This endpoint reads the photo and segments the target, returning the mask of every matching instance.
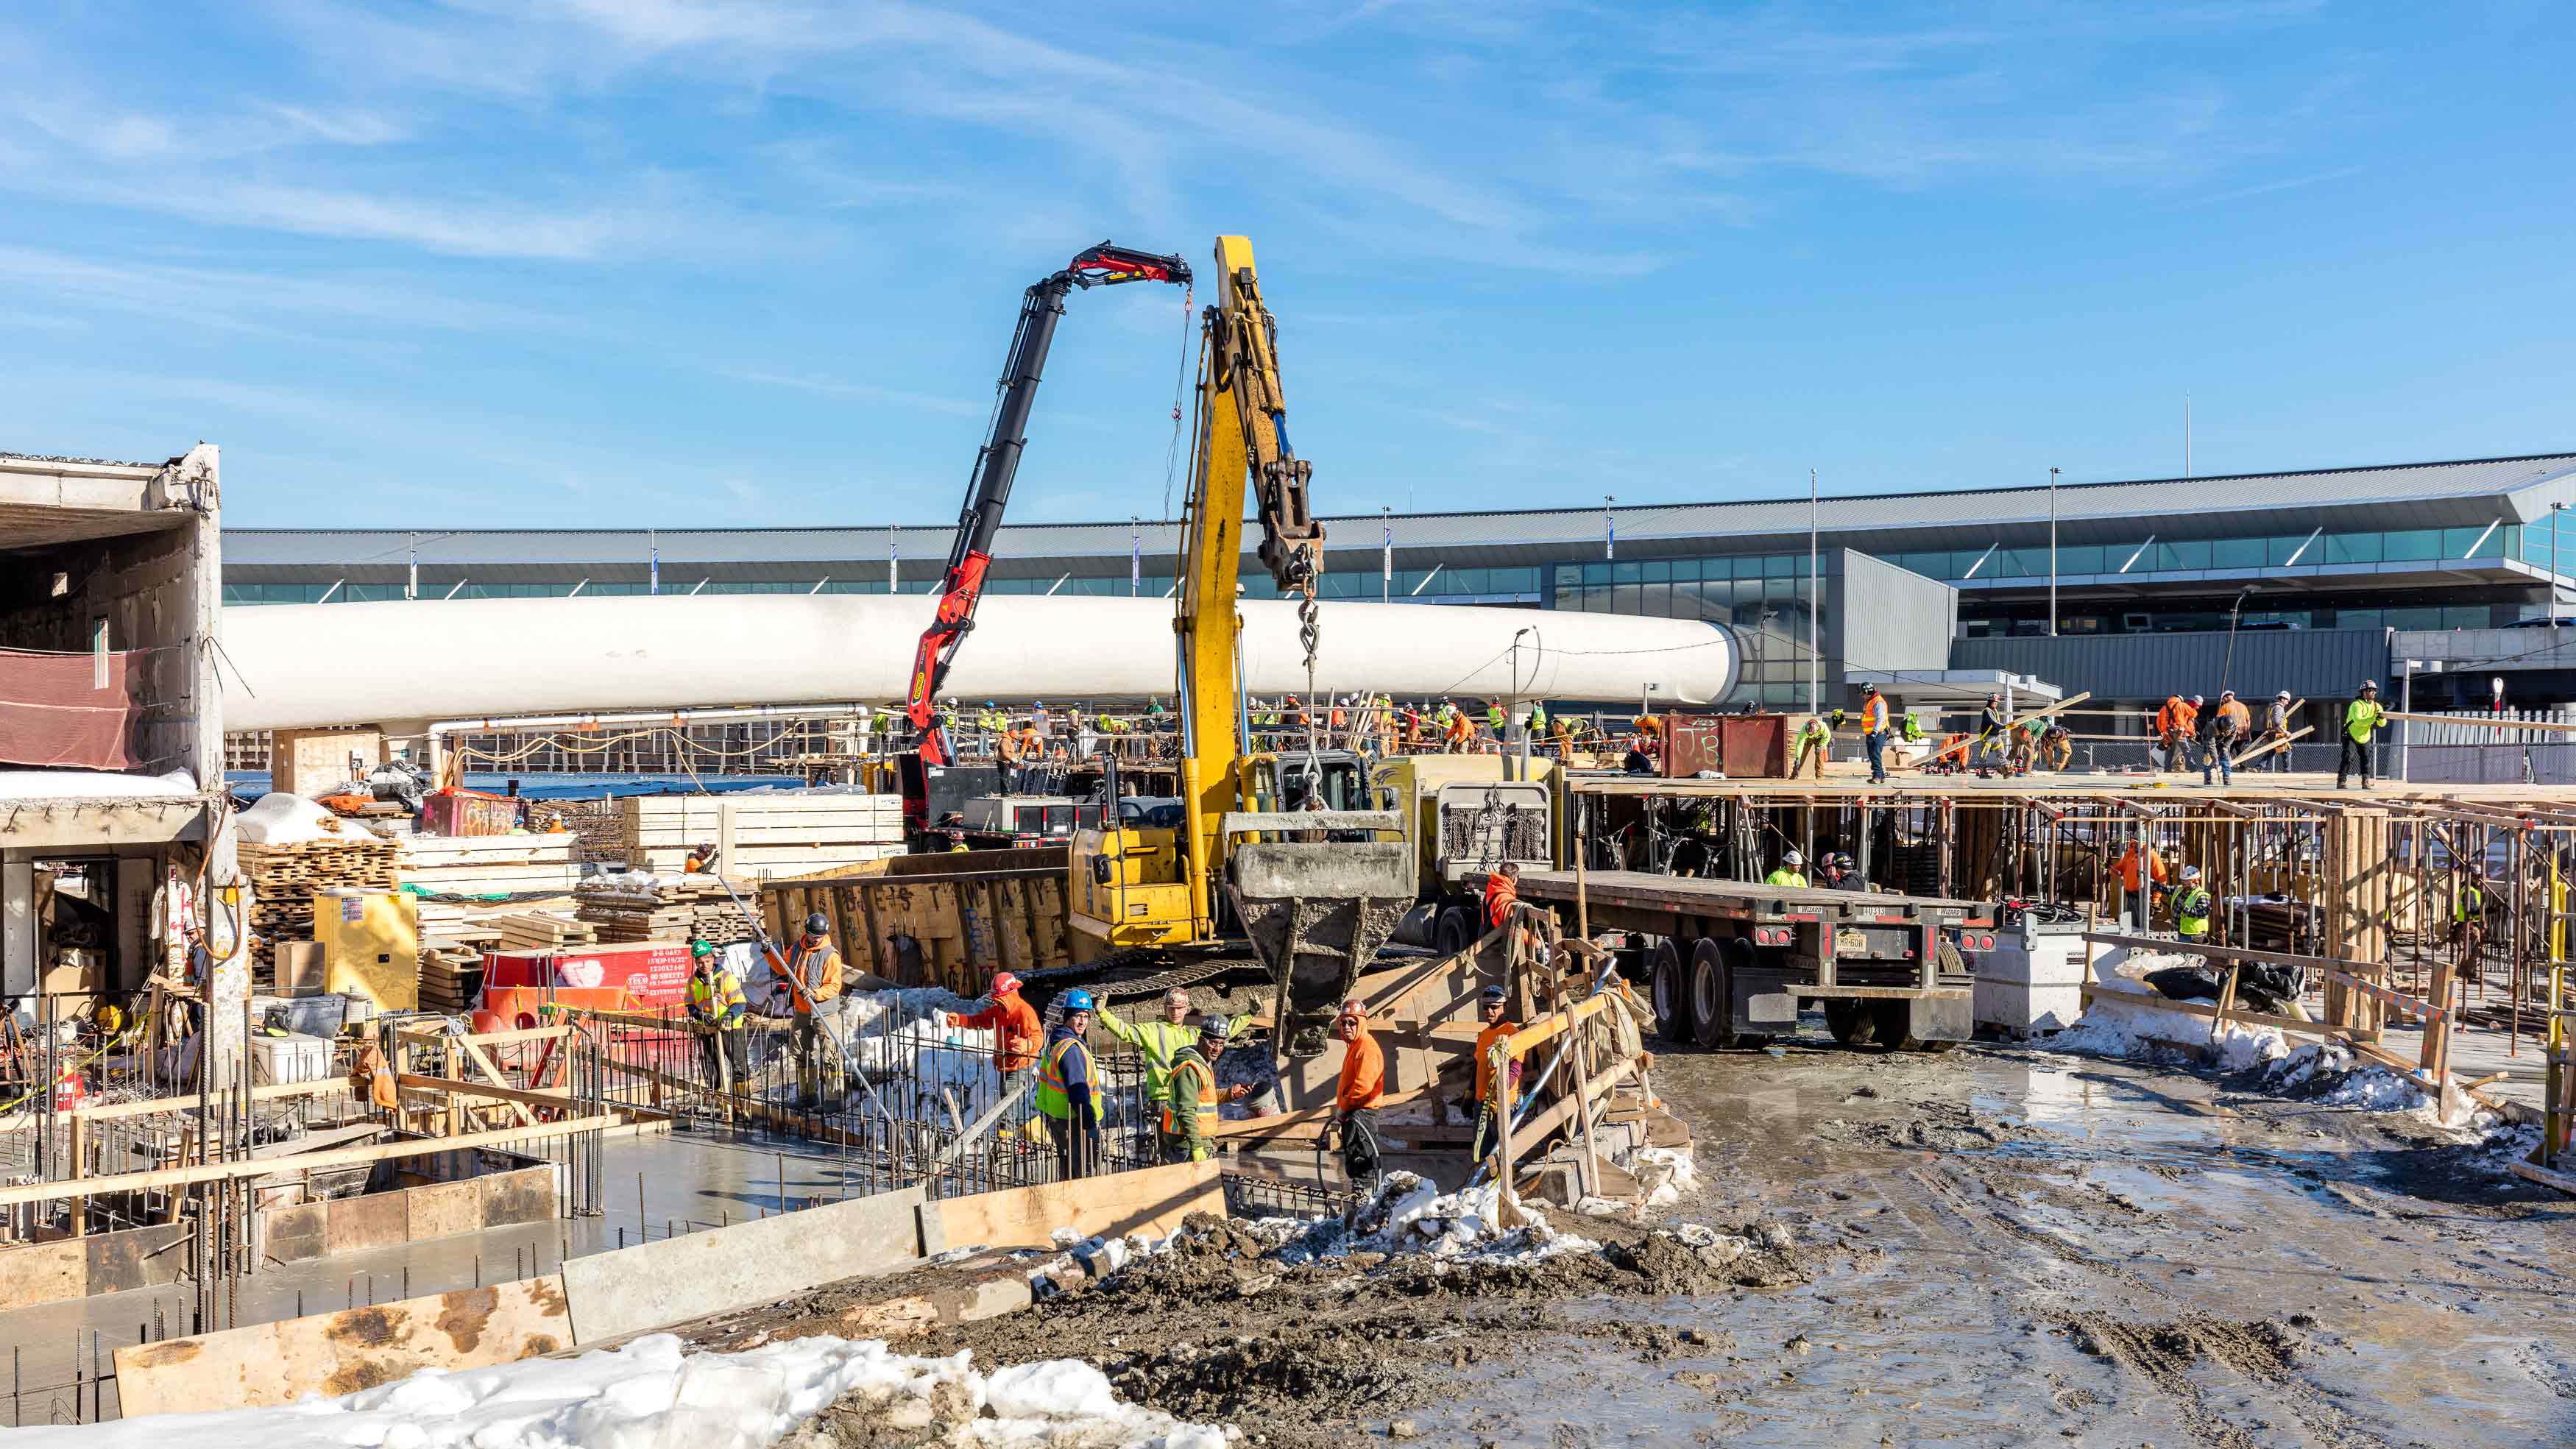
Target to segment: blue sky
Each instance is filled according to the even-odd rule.
[[[1280,323],[1293,430],[1322,512],[1763,496],[1907,489],[2178,473],[2186,392],[2198,473],[2576,449],[2571,104],[2563,70],[2576,30],[2565,5],[2003,4],[1885,7],[1273,2],[1240,19],[1223,7],[821,5],[683,0],[242,0],[215,7],[104,3],[18,7],[0,39],[0,449],[153,458],[205,437],[225,446],[228,518],[236,524],[433,527],[938,522],[954,517],[1022,287],[1099,238],[1203,260],[1220,230],[1252,237]],[[1014,519],[1159,515],[1185,331],[1179,293],[1137,285],[1075,297],[1047,376]]]

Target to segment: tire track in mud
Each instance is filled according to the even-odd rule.
[[[1997,1257],[1997,1235],[2027,1246],[2068,1267],[2106,1278],[2176,1312],[2171,1321],[2146,1323],[2094,1308],[2054,1317],[2080,1351],[2109,1362],[2145,1382],[2175,1404],[2179,1421],[2195,1440],[2214,1449],[2258,1449],[2255,1434],[2212,1405],[2187,1370],[2205,1360],[2214,1361],[2268,1392],[2319,1444],[2334,1449],[2395,1449],[2296,1372],[2293,1358],[2300,1341],[2286,1326],[2268,1321],[2234,1322],[2204,1313],[2162,1283],[2086,1251],[2062,1237],[1993,1204],[2003,1200],[1970,1166],[1947,1161],[1907,1172],[1925,1188],[1925,1198],[1970,1226],[1960,1237]],[[1985,1191],[1988,1201],[1980,1204],[1969,1197],[1963,1177]],[[2036,1291],[2062,1295],[2065,1290],[2033,1284]],[[1995,1233],[1974,1231],[1980,1221]]]

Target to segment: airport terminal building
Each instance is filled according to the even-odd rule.
[[[1818,680],[1825,705],[1848,703],[1859,681],[1966,681],[2004,671],[2114,701],[2154,701],[2175,690],[2342,697],[2368,676],[2388,681],[2416,658],[2418,707],[2482,706],[2499,676],[2516,707],[2576,699],[2576,646],[2560,659],[2552,609],[2576,619],[2564,572],[2576,569],[2576,531],[2561,515],[2576,498],[2576,453],[2223,476],[1854,496],[1508,511],[1330,517],[1326,597],[1698,618],[1733,629],[1745,658],[1733,701],[1795,708]],[[223,589],[230,604],[621,593],[928,593],[952,539],[944,527],[664,530],[227,530]],[[995,593],[1163,596],[1172,587],[1176,524],[1006,525],[989,588]],[[1246,556],[1246,591],[1267,591],[1269,578]]]

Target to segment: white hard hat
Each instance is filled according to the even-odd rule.
[[[1803,855],[1797,850],[1793,848],[1784,852],[1782,859],[1785,866],[1797,866],[1803,864]]]
[[[2187,883],[2193,883],[2199,881],[2202,875],[2201,868],[2195,865],[2186,865],[2181,872],[2181,880]]]
[[[2292,698],[2292,692],[2286,689],[2279,691],[2276,697],[2280,699],[2287,700]]]

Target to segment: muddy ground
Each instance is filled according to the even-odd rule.
[[[1554,1217],[1605,1248],[1524,1266],[1461,1269],[1418,1258],[1283,1266],[1252,1237],[1218,1229],[1079,1296],[904,1344],[913,1353],[972,1349],[980,1363],[1085,1355],[1106,1368],[1123,1395],[1190,1419],[1238,1424],[1249,1442],[1294,1449],[1396,1436],[1424,1443],[1569,1446],[1703,1443],[1813,1445],[2492,1446],[2576,1443],[2576,1203],[2505,1174],[2504,1154],[2407,1114],[2361,1114],[2180,1068],[1979,1047],[1935,1057],[1840,1051],[1814,1025],[1781,1054],[1677,1054],[1660,1059],[1655,1084],[1697,1134],[1701,1186],[1660,1220],[1749,1236],[1755,1252],[1703,1252],[1665,1232]]]

